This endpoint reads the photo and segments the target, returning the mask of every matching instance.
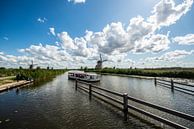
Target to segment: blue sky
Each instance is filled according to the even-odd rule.
[[[185,67],[194,67],[194,62],[193,58],[194,52],[194,13],[193,0],[180,0],[176,1],[172,0],[124,0],[120,1],[116,0],[57,0],[53,1],[43,0],[0,0],[0,67],[16,67],[20,66],[27,67],[31,60],[33,60],[42,67],[52,66],[57,68],[86,66],[94,68],[101,52],[104,58],[109,60],[104,63],[104,67],[154,67],[174,67],[178,66]]]

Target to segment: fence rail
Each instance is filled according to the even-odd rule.
[[[185,88],[185,87],[194,88],[194,85],[187,84],[178,82],[176,82],[171,79],[171,81],[167,80],[159,79],[160,78],[156,78],[154,79],[155,85],[156,87],[157,85],[158,84],[165,87],[170,88],[171,88],[172,91],[176,90],[187,94],[194,95],[194,90],[193,89],[189,89]],[[177,84],[179,85],[174,85]],[[182,85],[183,87],[181,87]]]
[[[173,127],[182,129],[186,129],[188,128],[184,126],[169,120],[161,117],[152,113],[139,108],[129,104],[128,101],[128,100],[133,101],[139,104],[156,109],[163,112],[179,117],[183,119],[188,120],[194,122],[194,116],[184,113],[174,110],[161,106],[155,104],[130,96],[126,93],[120,93],[103,88],[81,81],[77,81],[76,79],[75,86],[76,91],[78,88],[85,91],[89,93],[89,97],[91,100],[92,95],[93,95],[110,104],[118,107],[118,109],[122,109],[124,116],[124,120],[127,120],[128,116],[128,109],[131,109],[135,111],[150,117],[156,120],[166,124]],[[107,100],[109,100],[115,103],[120,105],[121,106],[119,107],[116,105],[108,101]],[[112,96],[106,94],[103,93],[107,93],[113,95]],[[123,100],[116,99],[119,98]],[[102,93],[99,91],[103,91]],[[116,96],[114,97],[111,97],[113,96]],[[120,108],[121,107],[122,105],[122,108]],[[106,98],[104,99],[102,98]]]

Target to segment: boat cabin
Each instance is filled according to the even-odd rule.
[[[68,79],[75,79],[83,81],[91,82],[95,82],[100,81],[100,79],[99,75],[98,75],[94,73],[86,73],[82,71],[72,71],[68,72]]]

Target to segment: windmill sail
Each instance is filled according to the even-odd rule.
[[[101,53],[100,55],[100,60],[98,60],[95,68],[98,69],[102,69],[102,63],[108,60],[103,60],[102,57]]]

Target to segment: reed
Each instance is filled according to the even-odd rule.
[[[194,79],[194,68],[166,68],[150,69],[122,69],[116,68],[118,69],[110,68],[105,68],[100,70],[92,69],[88,69],[84,71],[88,72],[92,72],[103,73],[118,74],[133,75],[147,76],[156,77],[166,77],[181,78]]]
[[[68,70],[60,69],[55,69],[57,70],[49,69],[51,70],[43,69],[32,69],[34,70],[26,69],[0,69],[0,77],[12,76],[16,76],[18,80],[26,80],[33,79],[35,81],[39,81],[49,79],[54,77],[67,71]]]

